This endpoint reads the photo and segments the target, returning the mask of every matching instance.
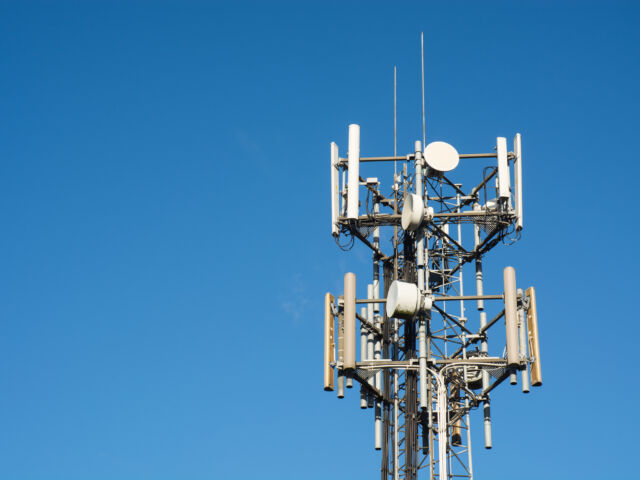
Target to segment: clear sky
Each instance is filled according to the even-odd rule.
[[[0,478],[9,480],[214,479],[378,479],[379,455],[372,449],[372,412],[360,412],[356,392],[341,402],[322,390],[322,304],[325,291],[339,292],[345,271],[369,272],[367,256],[340,252],[329,235],[329,141],[336,141],[346,153],[348,123],[361,124],[363,156],[393,153],[392,70],[398,65],[399,150],[406,154],[420,135],[418,46],[420,30],[425,32],[428,140],[445,140],[463,152],[491,151],[498,136],[524,135],[526,224],[521,242],[490,254],[485,265],[489,283],[496,291],[503,266],[515,265],[522,286],[537,286],[545,386],[526,396],[505,385],[493,396],[494,450],[483,451],[479,416],[473,416],[476,479],[629,479],[637,476],[638,416],[634,409],[639,392],[636,347],[637,214],[640,11],[632,2],[228,2],[2,2],[0,9],[0,427]]]

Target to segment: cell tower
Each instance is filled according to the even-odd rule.
[[[491,449],[491,392],[508,378],[512,385],[519,381],[523,392],[542,384],[535,288],[517,289],[515,270],[509,266],[503,269],[504,291],[486,294],[483,285],[483,256],[496,246],[519,239],[523,226],[522,165],[521,135],[516,133],[511,152],[504,137],[497,137],[495,152],[459,154],[453,146],[441,141],[416,141],[412,152],[403,155],[360,157],[360,126],[353,124],[348,129],[348,157],[342,158],[335,142],[330,145],[331,175],[331,233],[343,250],[350,248],[357,239],[372,251],[373,274],[369,280],[357,283],[355,273],[345,273],[343,295],[325,294],[324,390],[337,392],[338,399],[358,383],[361,409],[373,409],[375,449],[382,451],[381,478],[395,480],[473,478],[470,409],[484,409],[484,445]],[[455,175],[473,162],[473,169],[483,172],[470,189],[455,181]],[[389,170],[394,163],[393,181],[385,186],[375,177],[364,177],[365,167]],[[472,276],[473,286],[465,288],[464,280]],[[423,73],[423,129],[424,133],[424,77]],[[489,340],[501,343],[490,349]]]

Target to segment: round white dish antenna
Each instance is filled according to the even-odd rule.
[[[397,318],[410,319],[415,315],[418,310],[420,303],[420,296],[416,284],[403,282],[396,280],[391,285],[387,294],[386,311],[389,318],[393,317]]]
[[[459,155],[456,149],[448,143],[440,141],[430,142],[425,148],[424,155],[427,164],[430,168],[439,172],[447,172],[456,168],[459,162]]]
[[[422,199],[419,195],[411,193],[405,198],[401,218],[401,225],[403,230],[414,231],[419,227],[423,220],[424,214],[424,207]]]

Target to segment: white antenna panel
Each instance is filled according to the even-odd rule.
[[[515,174],[515,205],[517,218],[516,225],[517,230],[521,230],[523,227],[523,212],[522,189],[522,157],[521,138],[521,134],[517,133],[514,139],[514,150],[515,158],[514,162]]]
[[[357,220],[359,212],[359,169],[360,147],[360,126],[352,123],[349,127],[348,152],[348,179],[347,202],[347,218]]]
[[[498,176],[498,197],[509,199],[510,197],[510,175],[507,154],[506,138],[498,136],[497,141]]]
[[[431,143],[425,147],[424,154],[427,164],[430,168],[439,172],[447,172],[456,168],[459,162],[459,155],[456,149],[446,142],[437,141]]]
[[[345,195],[346,189],[346,169],[342,169],[342,186],[341,205],[341,209],[340,211],[342,216],[346,215],[346,210],[347,204]]]
[[[503,270],[504,288],[505,319],[506,335],[507,364],[511,366],[516,366],[520,363],[519,352],[518,330],[517,309],[517,297],[515,269],[509,265]]]
[[[348,272],[344,277],[344,307],[343,314],[344,330],[343,334],[344,338],[343,343],[343,358],[344,368],[350,370],[355,369],[356,363],[356,346],[355,342],[356,324],[356,277],[354,273]]]
[[[331,142],[330,151],[331,149],[331,172],[330,176],[331,186],[331,229],[333,237],[339,235],[338,221],[339,209],[339,172],[338,168],[339,158],[338,146],[335,142]]]

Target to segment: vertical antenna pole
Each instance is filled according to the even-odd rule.
[[[400,455],[399,448],[399,395],[398,384],[399,380],[398,369],[393,369],[393,458],[393,480],[399,480],[399,459]],[[397,156],[397,66],[394,66],[394,89],[393,94],[394,106],[394,156]],[[394,227],[394,255],[393,280],[397,280],[398,276],[398,228],[396,224]],[[394,319],[393,329],[394,347],[394,360],[397,359],[399,338],[398,333],[399,325],[397,319]],[[398,196],[397,189],[394,188],[394,214],[398,213]],[[397,186],[397,161],[394,160],[394,187]]]
[[[394,156],[397,156],[397,82],[397,69],[394,65]],[[396,224],[394,227],[394,272],[393,279],[397,281],[398,275],[398,250],[397,246],[398,242],[398,228]],[[397,163],[394,159],[394,202],[393,206],[394,210],[394,214],[398,214],[398,190],[399,186],[397,180]]]
[[[394,446],[393,450],[394,454],[393,473],[393,480],[399,480],[399,458],[400,454],[399,449],[399,392],[398,385],[399,379],[398,370],[394,368],[393,373],[394,397],[393,395],[394,409],[394,421],[393,419],[394,427]],[[397,319],[394,319],[394,358],[395,361],[397,358],[397,354],[399,337],[398,332],[399,327]],[[394,269],[394,276],[397,276],[397,270]]]
[[[374,438],[375,450],[382,450],[382,400],[377,399],[374,406],[375,424]],[[372,298],[380,298],[380,261],[377,253],[373,253],[373,273]],[[382,337],[377,337],[374,346],[374,360],[382,360]],[[379,320],[380,318],[380,303],[373,303],[373,321],[381,330],[384,328]],[[380,227],[376,226],[373,230],[373,244],[376,248],[380,247]],[[382,380],[382,369],[375,376],[375,385],[378,390],[383,391]],[[374,198],[373,210],[375,214],[380,213],[380,204],[377,194]]]
[[[397,68],[398,67],[394,66],[394,96],[393,94],[394,100],[394,156],[397,156]],[[394,180],[396,172],[397,163],[394,159]]]
[[[426,336],[426,323],[424,314],[420,312],[418,321],[419,325],[418,335],[419,337],[419,362],[420,406],[423,410],[427,408],[430,399],[427,395],[427,359]],[[420,197],[420,201],[424,203],[423,196],[422,169],[422,146],[420,141],[415,141],[415,188],[416,194]],[[425,288],[424,241],[421,237],[417,242],[417,280],[418,288],[422,293]]]
[[[426,145],[426,128],[425,107],[425,97],[424,74],[424,51],[423,32],[421,32],[421,73],[422,95],[422,114],[423,146]]]
[[[373,257],[373,283],[372,298],[380,298],[380,266],[378,254],[374,252]],[[380,312],[380,303],[373,303],[373,311],[375,324],[382,330],[381,318],[379,314]],[[382,337],[378,337],[374,345],[374,359],[378,360],[381,359],[382,349]],[[375,226],[373,233],[374,246],[379,250],[380,242],[380,226]],[[376,388],[382,390],[382,373],[380,370],[376,375],[376,381],[375,379]],[[380,205],[378,196],[374,195],[374,214],[380,214]]]
[[[376,399],[374,407],[374,445],[376,450],[382,450],[382,399]],[[378,253],[373,253],[373,273],[372,298],[380,298],[379,285],[379,262]],[[382,337],[377,337],[374,346],[374,359],[379,360],[382,358]],[[381,330],[384,328],[379,320],[379,303],[373,303],[374,322]],[[382,371],[378,371],[375,376],[375,384],[377,389],[383,392],[382,375]],[[380,227],[376,226],[373,233],[374,237],[374,247],[379,248]],[[376,194],[374,198],[374,213],[378,215],[380,207],[379,200]]]

